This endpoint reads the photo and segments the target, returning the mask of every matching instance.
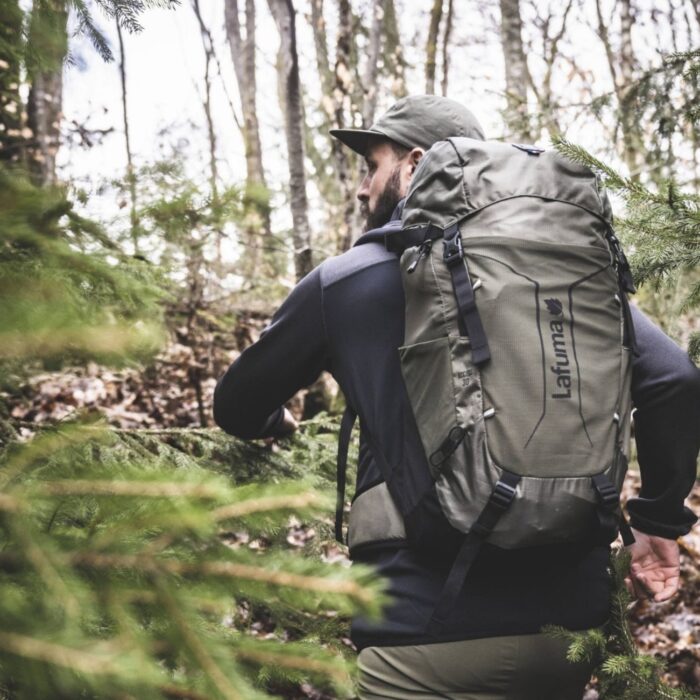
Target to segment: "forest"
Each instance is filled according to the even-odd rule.
[[[99,698],[284,698],[324,700],[356,697],[356,654],[348,632],[354,614],[378,619],[387,600],[384,581],[369,567],[353,564],[334,534],[337,434],[346,400],[328,372],[285,404],[300,426],[290,437],[247,441],[232,437],[214,425],[212,402],[217,379],[261,334],[293,287],[325,259],[347,252],[364,229],[357,191],[366,173],[366,162],[328,134],[331,128],[367,128],[402,96],[426,94],[446,95],[468,107],[484,126],[487,139],[553,149],[594,171],[612,200],[617,234],[629,255],[639,307],[698,363],[700,347],[700,0],[146,0],[0,0],[0,697],[4,700]],[[680,539],[681,590],[667,603],[631,599],[623,586],[625,555],[615,548],[611,624],[604,634],[571,637],[571,657],[598,659],[585,699],[700,698],[700,532],[697,527]],[[356,434],[350,448],[346,514],[352,497],[358,451]],[[631,462],[622,501],[640,492],[639,468]],[[686,503],[700,516],[700,487],[697,481]]]

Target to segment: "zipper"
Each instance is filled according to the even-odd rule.
[[[407,274],[412,274],[417,267],[421,259],[429,254],[431,250],[432,246],[432,239],[426,239],[419,247],[417,256],[411,263],[407,269]]]

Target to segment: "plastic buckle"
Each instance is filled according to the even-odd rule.
[[[619,502],[619,495],[615,486],[611,483],[598,484],[594,482],[596,491],[603,504],[607,506],[617,506]]]
[[[450,266],[460,261],[463,257],[463,249],[461,237],[458,230],[453,237],[444,239],[443,259],[446,264]]]
[[[515,488],[500,480],[499,480],[496,485],[490,499],[496,506],[504,510],[509,507],[516,494],[516,488]]]

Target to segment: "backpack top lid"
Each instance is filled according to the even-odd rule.
[[[454,137],[434,144],[422,158],[413,176],[402,215],[402,227],[407,228],[429,223],[443,229],[488,206],[502,200],[525,196],[565,202],[582,208],[612,226],[612,212],[608,199],[595,174],[587,167],[573,162],[555,151],[491,141],[484,141],[463,137]]]

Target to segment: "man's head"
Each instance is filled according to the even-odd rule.
[[[457,102],[447,98],[431,95],[405,97],[398,101],[368,129],[334,129],[330,133],[359,154],[365,157],[367,172],[357,192],[366,221],[366,230],[380,226],[387,222],[397,204],[407,193],[413,173],[422,155],[436,142],[456,135],[484,140],[483,130],[472,113]]]

